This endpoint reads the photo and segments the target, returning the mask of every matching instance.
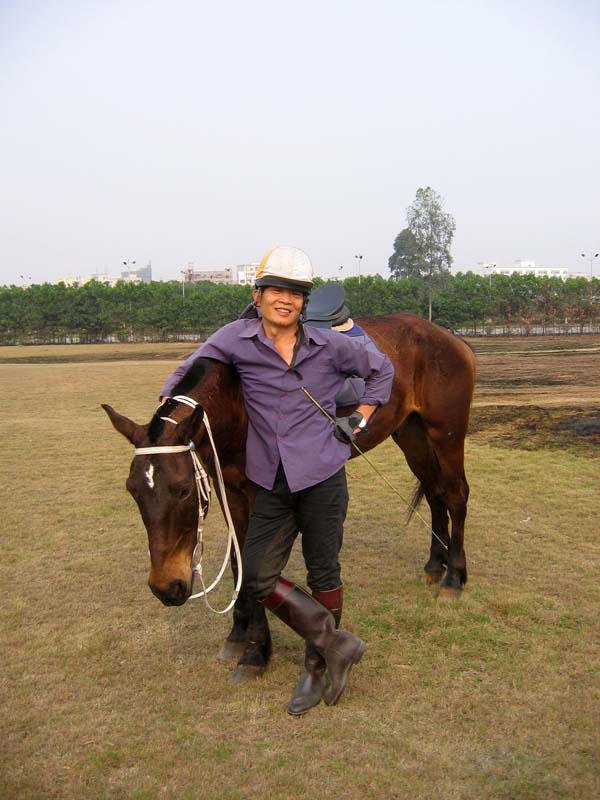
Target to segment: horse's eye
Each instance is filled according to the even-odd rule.
[[[181,488],[179,492],[179,500],[183,500],[189,497],[191,493],[191,487],[187,487]]]

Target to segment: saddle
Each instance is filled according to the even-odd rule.
[[[329,328],[341,325],[349,319],[350,315],[349,307],[345,305],[345,289],[338,283],[327,283],[319,287],[311,293],[305,312],[305,323],[317,328]]]

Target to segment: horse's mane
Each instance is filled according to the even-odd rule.
[[[179,395],[187,395],[201,383],[206,384],[206,388],[209,393],[215,388],[218,392],[222,388],[220,384],[223,372],[211,370],[213,366],[218,365],[227,366],[218,361],[200,356],[193,361],[184,374],[171,391],[173,397]],[[157,441],[164,429],[165,422],[162,418],[170,415],[177,405],[177,401],[169,398],[156,411],[150,423],[148,430],[148,435],[153,443]],[[210,380],[211,375],[214,375],[214,380]]]
[[[203,359],[199,357],[193,362],[172,390],[172,395],[184,395],[197,385],[205,375],[209,363],[207,359]],[[148,429],[148,435],[152,443],[156,442],[163,431],[165,423],[162,418],[170,415],[177,405],[178,402],[169,397],[157,410],[153,416]]]

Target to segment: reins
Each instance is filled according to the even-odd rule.
[[[193,568],[193,573],[198,575],[202,591],[191,595],[188,599],[203,597],[208,608],[216,614],[225,614],[234,606],[240,590],[242,581],[242,562],[240,549],[229,507],[220,463],[208,417],[205,410],[203,420],[213,453],[224,513],[228,527],[228,540],[224,559],[217,576],[207,588],[204,583],[202,562],[204,553],[203,524],[211,504],[211,489],[207,473],[197,453],[195,444],[191,440],[187,445],[159,446],[134,448],[134,456],[144,455],[182,453],[189,452],[192,460],[198,495],[198,515],[197,540],[192,559],[200,546],[200,554],[198,562]],[[207,596],[219,583],[230,560],[232,545],[235,552],[238,570],[236,584],[231,601],[222,611],[212,607]],[[194,409],[199,405],[194,399],[181,395],[171,398]],[[177,426],[176,421],[169,417],[160,418]],[[206,512],[202,503],[206,502]]]
[[[399,491],[374,464],[358,446],[354,441],[350,443],[356,451],[372,468],[386,484],[390,488],[394,491],[411,512],[415,514],[420,521],[424,524],[428,531],[442,546],[448,552],[448,546],[435,532],[428,523],[411,503],[403,497]],[[312,395],[305,387],[300,387],[303,392],[307,397],[321,412],[331,423],[335,425],[336,421],[327,411]]]

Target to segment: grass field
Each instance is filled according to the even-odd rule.
[[[150,418],[162,380],[190,348],[185,345],[83,348],[6,348],[0,351],[2,451],[2,630],[0,798],[171,798],[205,800],[263,798],[443,798],[447,800],[594,798],[600,797],[600,609],[598,496],[600,465],[594,421],[600,417],[600,340],[569,338],[567,348],[545,340],[506,340],[480,346],[480,380],[467,449],[467,470],[472,492],[465,536],[470,578],[460,602],[440,602],[421,580],[429,542],[417,518],[404,527],[405,509],[367,465],[354,460],[348,467],[351,500],[343,556],[347,603],[344,625],[364,638],[369,647],[338,707],[320,706],[301,719],[290,718],[284,710],[300,669],[303,648],[297,636],[273,619],[275,654],[270,671],[259,682],[234,689],[227,682],[230,667],[215,658],[230,621],[210,614],[199,600],[179,608],[164,608],[148,591],[145,533],[134,503],[123,490],[132,449],[112,428],[98,405],[105,401],[140,422]],[[408,497],[414,484],[399,451],[389,442],[371,454],[376,464]],[[211,564],[219,561],[225,528],[216,512],[206,528]],[[296,553],[287,574],[302,582],[302,564]],[[585,415],[587,428],[565,425]]]

